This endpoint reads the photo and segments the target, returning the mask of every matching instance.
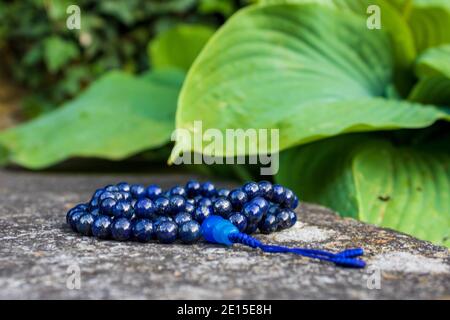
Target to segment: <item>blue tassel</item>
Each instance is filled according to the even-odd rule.
[[[355,258],[364,254],[363,249],[361,248],[349,249],[336,253],[321,250],[302,248],[293,248],[282,246],[264,244],[257,239],[239,231],[232,223],[222,217],[213,215],[207,218],[202,224],[202,234],[205,240],[214,243],[224,244],[229,246],[235,243],[242,244],[254,248],[258,248],[265,252],[272,253],[290,253],[311,258],[334,263],[339,266],[357,268],[365,268],[365,261]]]

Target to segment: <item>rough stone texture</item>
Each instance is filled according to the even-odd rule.
[[[66,210],[75,204],[87,200],[88,195],[97,187],[124,180],[132,182],[159,183],[165,187],[186,181],[188,177],[181,175],[124,176],[120,175],[110,176],[24,173],[0,171],[0,298],[37,299],[86,298],[171,299],[337,299],[425,298],[450,299],[450,259],[448,250],[403,234],[361,223],[354,220],[339,218],[327,209],[315,205],[303,204],[299,210],[299,223],[290,230],[268,236],[258,235],[260,239],[268,242],[335,250],[357,246],[365,247],[368,268],[361,270],[339,268],[334,265],[285,254],[266,254],[239,246],[228,248],[202,243],[189,246],[179,244],[173,245],[126,243],[99,240],[74,234],[64,224]],[[81,272],[81,289],[73,290],[67,289],[68,267],[78,265]],[[381,276],[379,289],[369,289],[367,284],[377,284],[371,280],[378,272]]]

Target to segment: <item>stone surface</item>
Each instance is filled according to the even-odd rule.
[[[12,172],[0,171],[0,298],[37,299],[84,299],[88,298],[167,299],[371,299],[402,298],[450,299],[450,259],[448,250],[403,234],[358,222],[352,219],[339,218],[327,209],[315,205],[303,204],[299,210],[299,223],[292,229],[266,236],[256,236],[265,242],[336,250],[358,246],[365,248],[368,268],[361,270],[339,268],[333,265],[286,254],[267,254],[240,246],[229,248],[202,243],[194,245],[173,245],[126,243],[103,241],[77,235],[65,227],[65,211],[75,204],[84,201],[96,187],[124,180],[132,182],[159,183],[165,187],[186,181],[189,177],[181,175],[161,175],[109,176]],[[72,272],[80,267],[80,290],[67,288],[73,283]],[[376,275],[380,275],[378,290]]]

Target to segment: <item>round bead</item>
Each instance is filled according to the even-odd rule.
[[[226,198],[230,194],[230,190],[226,188],[222,188],[218,190],[217,191],[217,195],[218,197],[222,197]]]
[[[276,216],[271,214],[269,214],[262,219],[258,225],[259,229],[261,233],[268,234],[273,232],[277,230],[278,226],[278,221]]]
[[[122,199],[126,201],[130,201],[132,200],[132,196],[130,192],[122,191],[120,193],[122,197]]]
[[[90,213],[95,217],[99,215],[100,215],[100,210],[98,208],[94,208],[96,209],[89,210],[89,214]]]
[[[275,203],[281,204],[284,202],[285,196],[285,188],[282,186],[278,184],[274,184],[276,185],[273,185],[273,190],[272,201],[277,202]]]
[[[236,189],[232,191],[231,191],[228,197],[228,198],[232,204],[234,209],[239,211],[248,200],[247,194],[242,190],[240,189]]]
[[[193,197],[197,196],[200,192],[200,190],[201,186],[199,182],[194,180],[188,181],[185,187],[187,195],[187,196],[192,197]]]
[[[92,235],[91,228],[94,221],[94,216],[89,213],[85,213],[79,218],[76,224],[77,231],[81,234],[84,235],[88,236]]]
[[[94,197],[96,198],[92,198],[89,204],[89,207],[91,210],[99,207],[100,203],[99,197]]]
[[[192,220],[192,216],[189,213],[185,212],[180,212],[175,216],[174,220],[177,225],[180,226],[187,222]]]
[[[71,213],[71,214],[69,217],[69,224],[72,230],[76,232],[77,232],[77,224],[79,220],[81,217],[82,216],[87,213],[87,212],[83,210],[79,210]]]
[[[116,185],[120,191],[129,192],[130,192],[130,186],[129,184],[125,182],[122,182]]]
[[[271,214],[276,216],[278,213],[280,209],[278,205],[276,204],[271,203],[269,206],[269,208],[266,214]]]
[[[211,207],[207,206],[198,206],[195,211],[194,214],[193,218],[198,222],[201,223],[208,217],[213,214],[212,209]]]
[[[170,221],[166,221],[158,225],[156,233],[157,238],[159,242],[167,244],[175,242],[177,238],[178,231],[178,227],[176,223]]]
[[[162,195],[162,189],[157,185],[151,185],[147,187],[146,192],[146,196],[152,200],[154,200],[157,198]]]
[[[266,200],[262,197],[256,197],[251,200],[251,203],[258,205],[261,209],[264,216],[267,212],[269,208],[269,204],[267,200]]]
[[[231,203],[228,199],[224,198],[219,198],[214,202],[213,206],[213,210],[215,215],[219,215],[225,218],[227,218],[230,213],[232,212],[233,208]]]
[[[263,213],[262,209],[256,204],[250,202],[246,204],[242,210],[242,214],[248,219],[248,223],[251,224],[257,224],[262,219]]]
[[[117,201],[111,198],[107,198],[100,202],[100,211],[102,214],[111,215],[113,214],[113,209],[117,203]]]
[[[70,223],[70,218],[73,213],[81,211],[82,212],[86,212],[87,210],[87,208],[84,208],[84,206],[77,205],[68,211],[66,217],[66,221],[69,225]]]
[[[228,218],[231,223],[237,227],[240,232],[244,232],[246,230],[247,224],[247,218],[243,215],[240,213],[233,213],[233,214],[228,217],[230,218]]]
[[[171,188],[169,192],[170,196],[179,196],[186,197],[186,191],[183,187],[179,186],[174,186],[176,187]]]
[[[201,234],[201,230],[200,225],[198,222],[194,221],[188,221],[180,226],[179,229],[179,237],[182,242],[186,244],[194,243],[196,241],[200,238]]]
[[[91,199],[98,198],[99,198],[102,193],[106,191],[102,188],[100,188],[96,190],[93,194]]]
[[[146,190],[144,186],[143,185],[135,184],[130,187],[130,192],[135,199],[139,199],[143,197],[145,197]]]
[[[124,217],[130,219],[131,219],[134,213],[134,210],[130,202],[126,201],[120,201],[116,203],[112,210],[112,213],[115,218]]]
[[[200,190],[202,195],[206,197],[212,197],[216,195],[216,192],[214,184],[210,182],[206,182],[201,184],[201,190]]]
[[[297,215],[293,210],[289,210],[290,222],[291,220],[289,227],[292,227],[297,221]]]
[[[299,204],[299,200],[297,196],[295,195],[294,194],[294,199],[290,208],[293,209],[293,210],[297,208]]]
[[[190,216],[191,214],[192,216],[195,211],[195,207],[196,209],[195,205],[188,202],[186,202],[184,212],[186,212],[190,214]]]
[[[111,233],[112,237],[114,240],[123,241],[130,239],[131,235],[131,232],[132,228],[131,223],[128,219],[124,218],[117,218],[119,219],[115,219],[111,226]]]
[[[242,189],[246,194],[249,199],[251,199],[259,195],[259,193],[260,193],[258,184],[254,182],[249,182],[245,184],[244,184],[242,188]]]
[[[111,229],[112,219],[108,216],[104,215],[100,215],[96,217],[95,218],[91,229],[93,236],[94,236],[100,239],[106,239],[110,237],[111,235]]]
[[[173,216],[174,215],[182,211],[184,211],[186,203],[185,198],[182,196],[178,195],[174,195],[169,199],[170,205],[170,212]]]
[[[197,202],[197,206],[212,206],[213,202],[210,198],[204,197],[203,197]]]
[[[154,228],[153,224],[150,220],[146,219],[139,219],[133,224],[132,229],[132,234],[134,238],[141,242],[148,242],[154,238]]]
[[[292,210],[287,209],[283,209],[279,211],[276,217],[278,222],[278,229],[281,230],[289,228],[291,225],[292,227],[292,214],[289,212]]]
[[[283,201],[282,205],[287,208],[291,208],[295,199],[295,195],[291,189],[285,188],[284,200]]]
[[[259,189],[260,193],[261,196],[268,200],[271,200],[273,193],[273,187],[271,182],[267,181],[260,181],[258,184]]]
[[[155,217],[156,207],[153,202],[150,199],[146,198],[141,198],[135,203],[134,208],[137,217],[141,218],[152,219]]]
[[[115,196],[113,192],[105,191],[99,196],[99,199],[100,203],[104,200],[109,198],[111,199],[115,199]]]
[[[119,190],[120,189],[116,186],[110,185],[105,187],[105,191],[112,192],[118,192]]]
[[[161,216],[157,217],[154,221],[153,219],[153,226],[155,231],[159,225],[160,224],[164,222],[171,221],[169,222],[173,222],[173,219],[171,217],[165,216]]]
[[[162,196],[163,197],[158,197],[154,202],[156,210],[156,213],[159,215],[168,215],[170,212],[170,202],[169,198]]]

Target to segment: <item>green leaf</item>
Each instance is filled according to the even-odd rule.
[[[434,104],[444,106],[450,106],[450,78],[442,76],[432,76],[428,77],[425,77],[419,80],[419,81],[414,87],[410,94],[408,99],[411,101],[430,104]]]
[[[416,74],[419,77],[438,76],[442,76],[450,78],[450,44],[446,44],[448,45],[444,45],[426,50],[417,60],[415,68]]]
[[[206,26],[198,25],[190,25],[180,24],[173,28],[161,33],[150,42],[148,49],[151,65],[155,68],[178,68],[187,71],[196,57],[208,40],[214,33],[214,29]]]
[[[44,54],[46,65],[50,72],[54,73],[58,71],[69,62],[74,58],[78,57],[79,53],[78,48],[73,42],[66,40],[56,36],[52,36],[45,39],[44,46]]]
[[[36,169],[44,168],[70,157],[97,157],[116,160],[122,159],[146,149],[159,147],[167,143],[174,128],[174,117],[179,89],[179,84],[172,80],[160,83],[150,79],[140,79],[121,72],[111,72],[94,83],[83,93],[79,97],[56,110],[44,116],[25,124],[0,133],[0,144],[8,149],[10,161],[28,168]]]
[[[433,106],[424,106],[385,98],[392,89],[393,63],[389,38],[382,32],[368,32],[365,19],[349,12],[339,12],[321,5],[284,4],[282,5],[254,6],[242,10],[231,18],[210,40],[189,71],[180,96],[176,119],[177,128],[184,128],[192,132],[194,120],[202,120],[203,129],[216,128],[223,132],[227,129],[250,128],[280,128],[280,150],[296,145],[348,132],[404,128],[419,128],[428,126],[438,119],[449,116]],[[241,149],[232,154],[223,153],[227,156],[247,154],[248,149]],[[177,150],[190,150],[191,146],[177,145]],[[178,155],[173,154],[171,160]]]
[[[282,152],[280,162],[280,171],[277,177],[277,181],[294,189],[304,200],[318,203],[331,207],[342,215],[357,218],[363,221],[395,229],[438,244],[450,245],[450,155],[439,150],[427,151],[405,147],[397,147],[386,140],[360,135],[351,135],[334,138]]]
[[[413,0],[413,4],[407,14],[408,22],[412,31],[413,36],[415,40],[416,48],[419,53],[428,48],[447,43],[450,43],[450,2],[447,0]]]

